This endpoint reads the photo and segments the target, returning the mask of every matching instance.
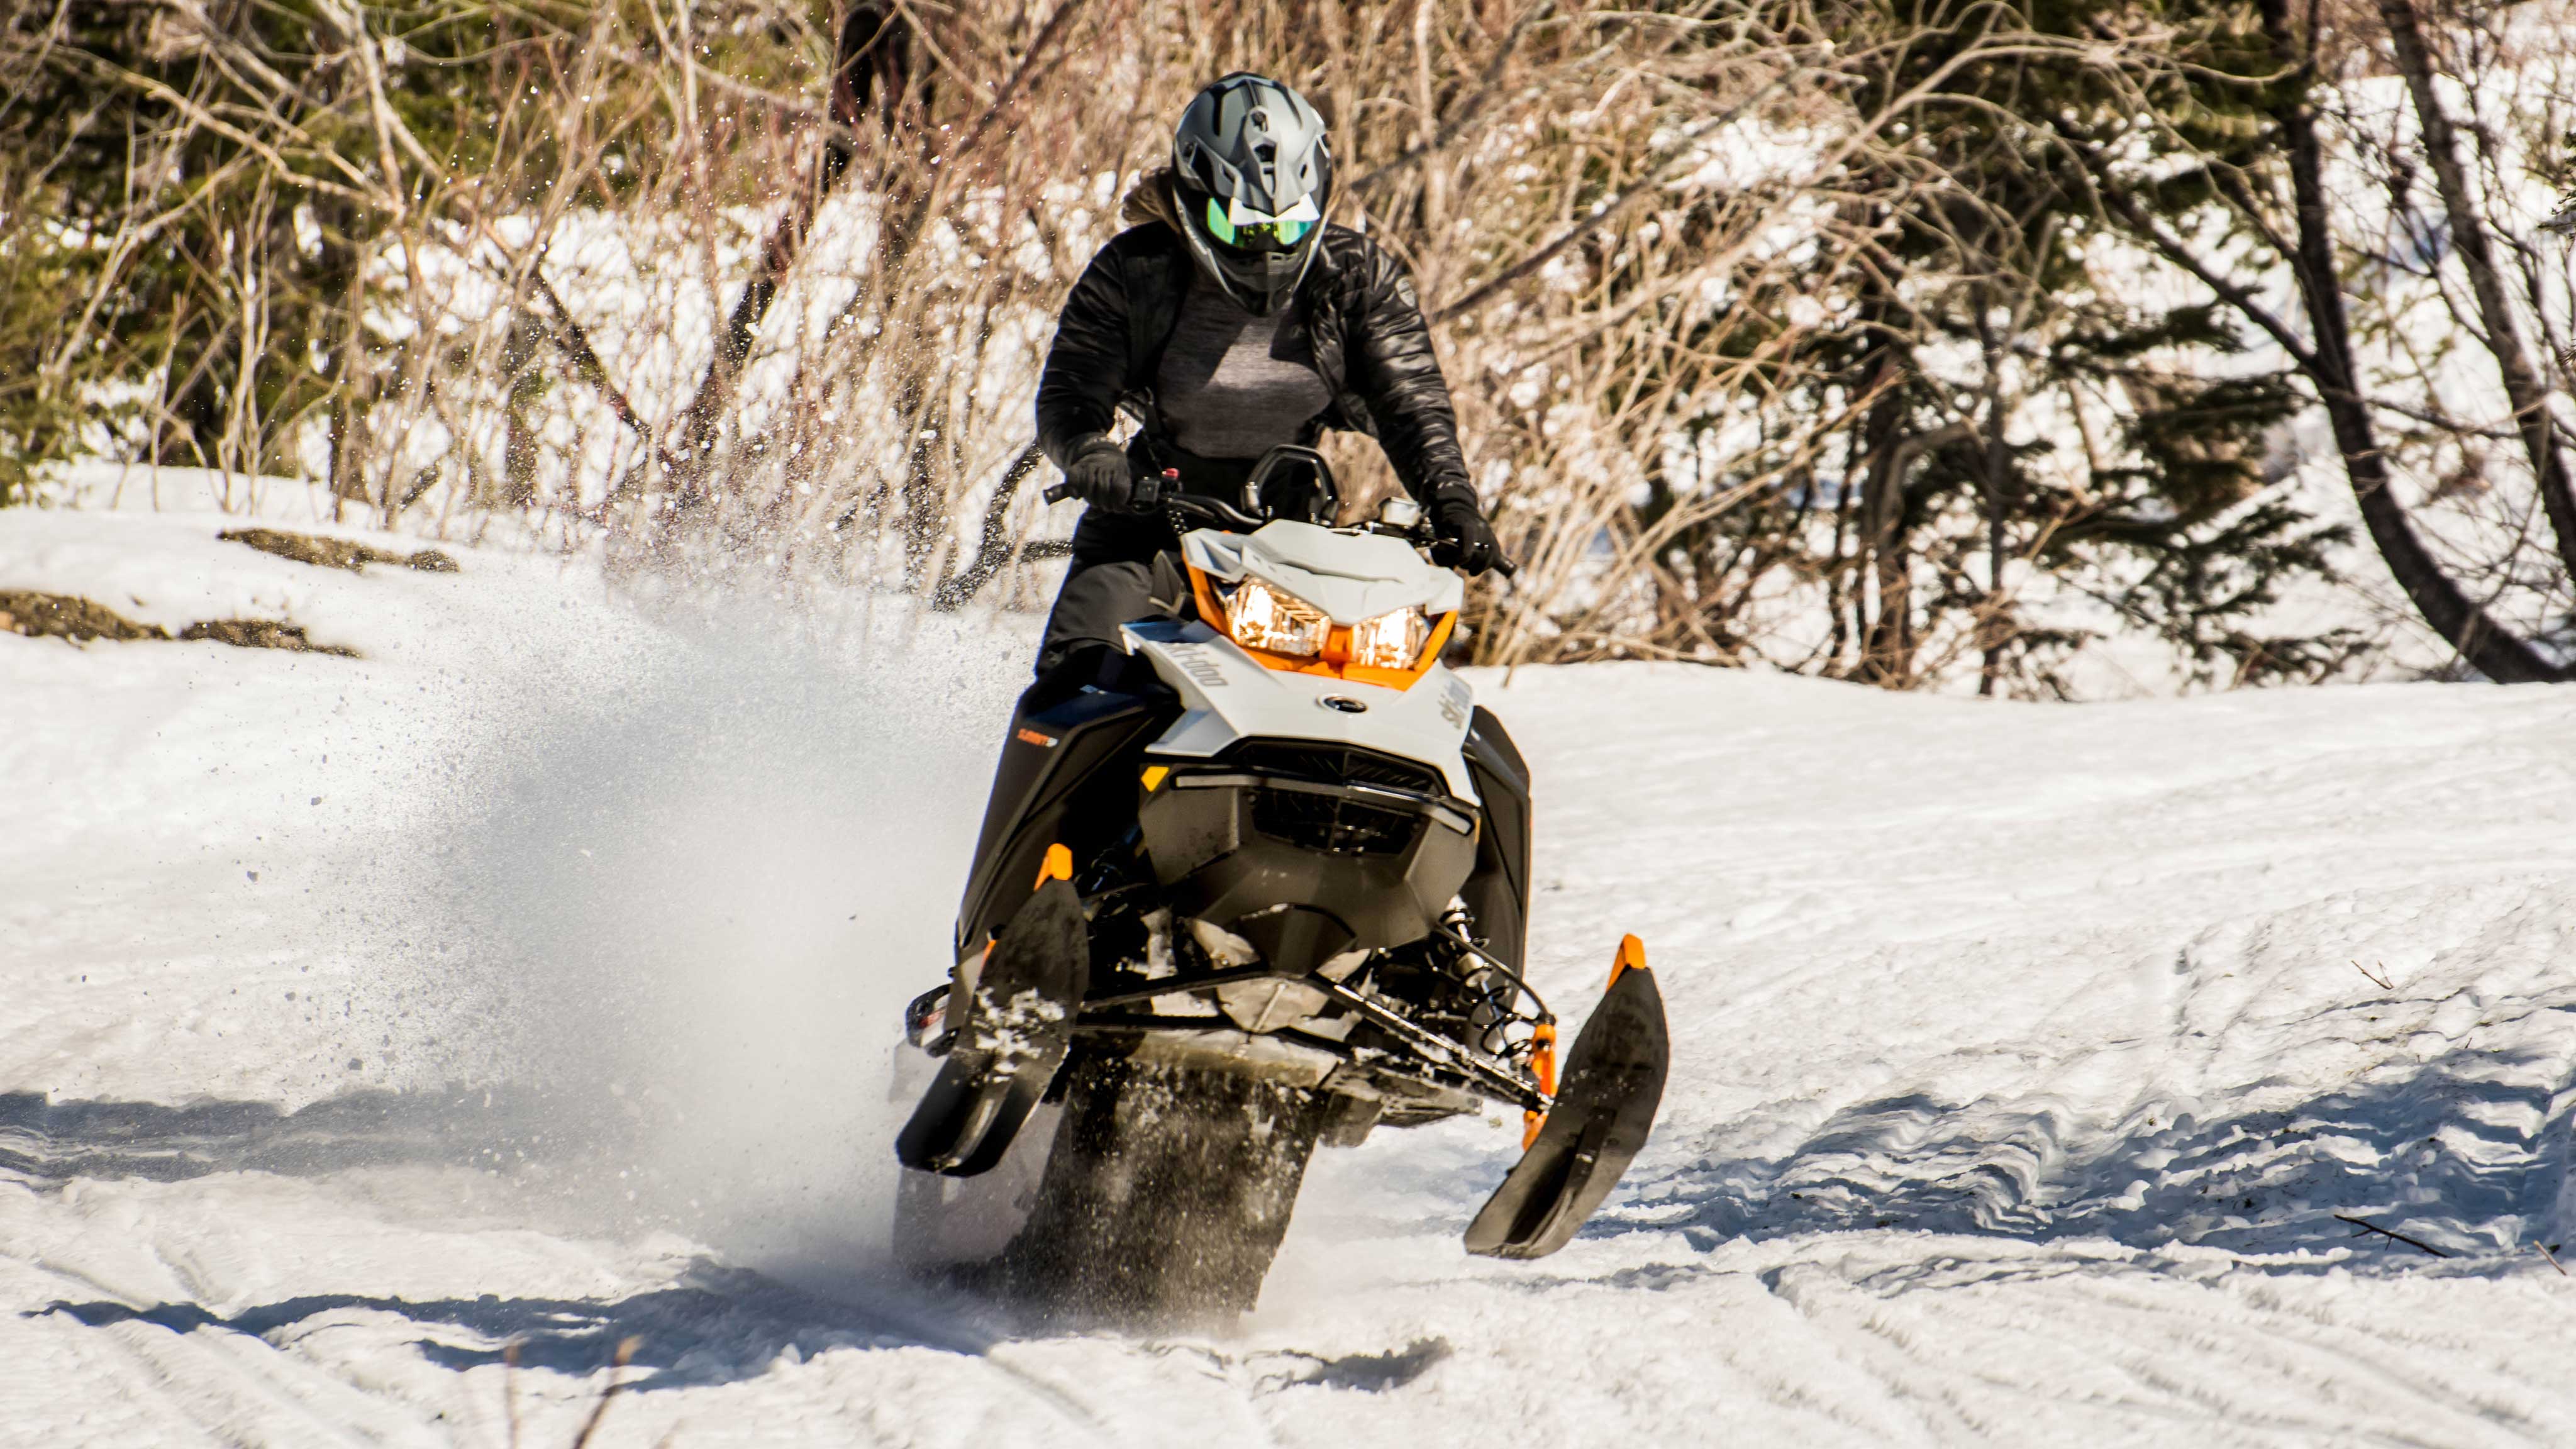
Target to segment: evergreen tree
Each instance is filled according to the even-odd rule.
[[[2102,603],[2124,626],[2153,631],[2202,677],[2245,680],[2326,673],[2351,649],[2345,635],[2261,637],[2249,623],[2293,577],[2322,574],[2337,534],[2266,491],[2265,449],[2299,404],[2284,374],[2249,365],[2241,327],[2205,300],[2163,303],[2137,284],[2138,248],[2096,204],[2082,152],[2122,144],[2148,164],[2196,144],[2187,126],[2138,124],[2135,87],[2101,65],[2101,36],[2181,34],[2226,64],[2227,6],[2071,0],[1965,7],[1884,0],[1829,11],[1859,117],[1927,86],[1879,145],[1857,153],[1842,189],[1850,228],[1874,239],[1856,265],[1819,255],[1811,284],[1832,320],[1779,349],[1780,329],[1721,315],[1704,326],[1744,354],[1772,348],[1782,385],[1809,389],[1818,416],[1848,415],[1837,450],[1752,506],[1680,532],[1666,552],[1665,573],[1703,598],[1744,597],[1717,575],[1773,569],[1810,572],[1825,585],[1834,622],[1822,664],[1833,672],[1901,688],[1977,654],[1982,687],[2061,692],[2061,662],[2093,633],[2067,610],[2037,611],[2035,574]],[[1736,478],[1676,478],[1658,468],[1643,511],[1647,518]],[[2180,214],[2200,200],[2180,187],[2145,204]],[[1777,464],[1757,449],[1732,470],[1740,479]],[[1738,306],[1780,308],[1797,283]]]

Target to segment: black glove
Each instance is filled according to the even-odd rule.
[[[1445,488],[1435,497],[1430,512],[1434,540],[1429,553],[1434,564],[1456,569],[1473,577],[1493,568],[1501,557],[1498,541],[1471,493],[1460,487],[1454,491]]]
[[[1151,477],[1138,478],[1126,450],[1105,436],[1096,436],[1078,447],[1064,475],[1075,493],[1091,505],[1118,512],[1146,513],[1161,505],[1163,479]]]

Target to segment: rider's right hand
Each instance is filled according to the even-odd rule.
[[[1430,512],[1434,539],[1429,553],[1434,564],[1456,569],[1473,577],[1495,568],[1507,575],[1516,571],[1503,559],[1495,533],[1483,516],[1473,492],[1462,485],[1451,485],[1436,495]]]
[[[1066,480],[1075,493],[1091,505],[1118,512],[1146,513],[1161,504],[1162,479],[1137,477],[1127,451],[1104,436],[1096,436],[1079,447],[1066,470]]]

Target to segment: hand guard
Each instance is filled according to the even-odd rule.
[[[1434,500],[1430,514],[1434,537],[1429,556],[1435,564],[1456,569],[1472,577],[1494,568],[1501,558],[1498,540],[1470,494],[1445,492]]]

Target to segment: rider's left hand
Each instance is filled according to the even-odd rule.
[[[1496,565],[1501,556],[1497,538],[1472,497],[1452,494],[1436,498],[1430,513],[1434,539],[1430,552],[1433,562],[1477,577]]]

